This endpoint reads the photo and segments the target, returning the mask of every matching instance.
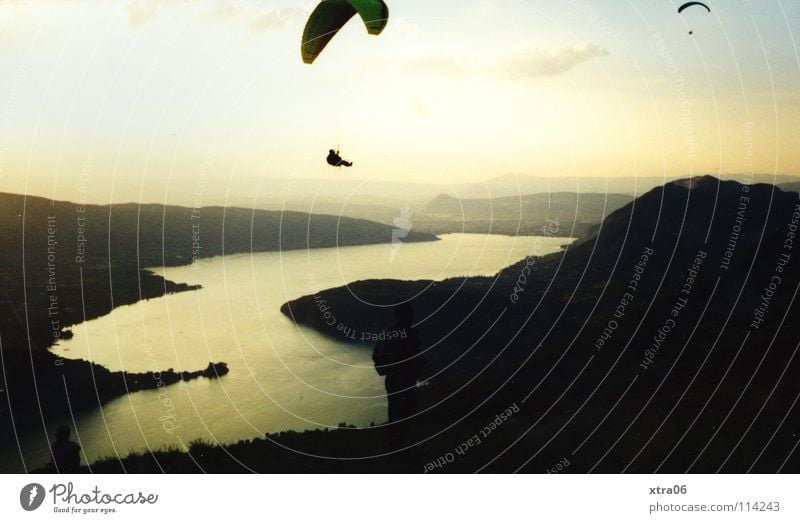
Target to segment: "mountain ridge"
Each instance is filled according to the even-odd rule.
[[[357,329],[373,329],[389,322],[385,312],[358,305],[352,297],[384,303],[410,300],[421,320],[418,328],[429,349],[426,356],[430,386],[424,389],[423,405],[436,409],[417,423],[414,435],[421,440],[460,419],[458,433],[441,445],[464,438],[486,417],[511,403],[525,404],[502,440],[455,462],[455,470],[542,470],[567,455],[573,472],[767,472],[800,470],[800,458],[792,456],[800,414],[791,408],[800,396],[800,383],[792,379],[800,370],[796,355],[800,333],[786,327],[800,320],[800,308],[794,299],[800,285],[799,254],[782,252],[800,224],[800,195],[765,184],[749,185],[705,177],[659,186],[610,214],[593,235],[559,253],[541,257],[531,256],[501,271],[495,278],[461,278],[439,282],[366,281],[320,293],[339,319]],[[337,335],[313,318],[305,297],[284,304],[283,313],[327,335]]]

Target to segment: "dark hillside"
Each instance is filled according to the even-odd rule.
[[[95,406],[132,388],[120,373],[109,373],[105,368],[83,362],[62,363],[45,349],[62,337],[71,335],[67,327],[109,313],[113,308],[170,293],[192,290],[192,285],[168,281],[143,269],[150,267],[185,265],[196,259],[234,253],[271,251],[384,243],[392,242],[392,227],[359,219],[292,212],[280,212],[217,207],[195,209],[151,204],[83,205],[30,196],[0,193],[0,335],[3,369],[0,384],[0,416],[12,410],[18,424],[30,416],[37,418],[40,409],[62,415],[68,411],[64,389],[66,380],[73,409]],[[412,231],[402,241],[434,241],[437,237]],[[0,422],[7,428],[11,422],[5,415]]]
[[[363,282],[349,288],[354,295],[381,297],[384,303],[413,297],[421,334],[429,346],[427,372],[432,377],[423,397],[430,409],[415,426],[421,440],[452,424],[449,436],[443,436],[442,448],[469,437],[483,421],[513,402],[522,405],[520,414],[492,442],[455,461],[451,469],[515,470],[542,471],[567,456],[573,471],[695,472],[798,471],[800,460],[793,452],[800,415],[794,407],[800,392],[798,349],[800,310],[795,299],[800,283],[796,234],[800,218],[798,194],[763,184],[750,186],[705,177],[671,183],[655,189],[608,216],[595,235],[558,254],[526,260],[508,268],[495,279],[453,280],[439,283]],[[350,292],[334,289],[321,294],[338,317],[357,329],[372,329],[387,322],[384,313],[357,303]],[[307,297],[283,306],[286,313],[329,334],[317,320]]]

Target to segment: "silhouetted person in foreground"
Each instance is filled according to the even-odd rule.
[[[375,347],[373,358],[378,373],[384,376],[388,402],[388,414],[393,443],[402,445],[405,431],[401,422],[415,414],[418,408],[417,381],[421,376],[425,357],[420,353],[421,345],[417,331],[412,327],[413,310],[410,304],[404,303],[394,307],[395,321],[390,330],[385,332],[386,339],[379,342]]]
[[[326,159],[328,164],[332,166],[339,167],[343,166],[346,167],[351,167],[354,163],[343,160],[339,155],[339,151],[335,151],[331,149]]]
[[[66,426],[62,426],[57,429],[55,436],[56,441],[52,444],[52,453],[53,465],[57,473],[75,473],[79,471],[80,465],[80,453],[81,447],[76,443],[70,440],[70,429]]]

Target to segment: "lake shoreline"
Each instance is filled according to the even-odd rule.
[[[118,308],[114,318],[98,318],[99,322],[79,330],[80,335],[62,345],[56,355],[60,357],[91,359],[96,363],[79,362],[76,366],[82,365],[98,370],[101,365],[118,370],[131,369],[144,374],[155,365],[147,365],[146,354],[143,350],[129,350],[127,346],[137,344],[137,334],[146,325],[151,340],[163,340],[166,344],[164,350],[172,354],[183,354],[177,362],[173,359],[163,359],[156,344],[151,345],[154,349],[152,362],[159,362],[154,368],[180,367],[201,368],[197,358],[190,356],[192,347],[196,347],[204,353],[206,344],[215,347],[213,355],[209,354],[209,359],[229,362],[236,382],[241,384],[241,378],[252,382],[252,369],[242,374],[244,367],[236,356],[228,356],[220,348],[225,346],[225,326],[218,322],[204,323],[204,329],[212,338],[206,340],[205,335],[190,340],[175,338],[170,342],[170,330],[160,330],[159,324],[166,326],[167,317],[163,315],[168,309],[186,311],[189,315],[183,315],[183,322],[190,321],[182,330],[193,330],[192,325],[199,325],[197,321],[205,321],[195,312],[200,303],[207,303],[211,300],[223,304],[222,314],[206,313],[202,316],[221,318],[224,324],[230,312],[226,303],[238,295],[237,301],[231,301],[233,308],[237,302],[252,319],[242,325],[243,332],[259,325],[261,315],[269,311],[271,329],[271,339],[276,335],[275,328],[296,332],[289,343],[279,336],[271,341],[296,353],[292,347],[314,343],[330,344],[321,338],[334,340],[327,336],[320,337],[316,329],[305,329],[303,322],[292,323],[279,309],[290,298],[297,299],[310,292],[323,292],[351,281],[357,288],[361,288],[361,278],[384,274],[404,278],[396,283],[404,287],[416,275],[424,277],[436,277],[436,280],[417,280],[414,284],[421,290],[427,286],[436,287],[458,274],[469,274],[470,281],[483,280],[510,264],[526,256],[540,243],[533,237],[514,238],[482,235],[455,235],[445,236],[443,240],[423,245],[392,246],[388,245],[355,246],[350,249],[324,249],[309,258],[306,252],[285,253],[281,255],[267,253],[259,254],[254,258],[240,253],[213,260],[204,260],[195,267],[185,266],[158,272],[157,276],[168,280],[183,281],[202,284],[202,294],[191,294],[181,298],[183,292],[175,293],[168,301],[156,300],[142,308]],[[311,356],[316,360],[319,355],[322,361],[332,356],[332,362],[341,362],[353,369],[366,369],[360,371],[375,377],[363,381],[360,375],[346,369],[344,374],[331,372],[339,363],[320,367],[304,379],[321,380],[319,384],[309,383],[313,387],[323,386],[327,390],[326,382],[351,383],[345,389],[333,390],[335,396],[339,394],[355,398],[366,394],[365,398],[380,398],[383,384],[372,368],[368,352],[361,349],[370,347],[375,341],[371,338],[380,336],[378,326],[385,327],[380,320],[375,328],[363,330],[371,335],[363,340],[353,340],[354,333],[348,332],[347,338],[337,340],[339,348],[332,351],[329,356],[310,352],[299,360],[293,360],[298,364]],[[354,404],[357,409],[348,415],[347,409],[338,410],[325,407],[330,401],[320,397],[317,401],[307,395],[306,407],[329,409],[329,414],[312,414],[310,418],[320,422],[317,426],[332,427],[341,422],[355,423],[361,426],[368,426],[371,421],[380,422],[385,415],[385,404],[381,406],[382,401],[368,401],[362,405],[371,405],[370,410]],[[300,425],[279,420],[277,424],[263,421],[257,425],[269,433],[278,430],[314,430],[314,423],[303,429]],[[274,414],[272,409],[263,409],[250,404],[250,400],[239,399],[236,404],[250,412],[258,412],[254,419],[270,420]],[[86,406],[96,408],[119,396],[101,397],[99,402],[93,391],[89,390],[86,399]],[[227,430],[218,436],[227,444],[231,444],[247,434],[234,430]],[[284,288],[289,281],[289,287],[277,294],[266,290],[276,286],[270,283],[279,273],[283,274]],[[131,408],[126,399],[123,403],[115,402],[108,407],[103,407],[104,415]],[[143,403],[152,396],[148,394],[134,398],[135,412],[145,412]],[[552,251],[569,240],[561,238],[551,238],[543,244]],[[187,389],[181,387],[169,395],[181,405]],[[241,337],[236,347],[230,347],[234,352],[243,350],[247,354],[256,355],[251,351],[259,345],[240,346]],[[191,409],[184,414],[183,425],[186,426],[187,417],[205,416],[206,407],[200,405],[198,413],[193,415]],[[130,341],[118,341],[119,346],[113,348],[105,340],[113,340],[115,331]],[[290,390],[296,390],[302,396],[305,381],[295,379],[296,387],[288,383]],[[366,265],[371,270],[354,269],[353,260],[370,260]],[[106,447],[102,445],[89,452],[90,460],[95,460],[106,451],[97,452]],[[193,385],[191,394],[205,394],[206,387],[198,388]],[[264,383],[274,387],[278,386],[273,378],[260,378]],[[427,259],[427,268],[421,268],[415,263],[408,262]],[[84,420],[100,420],[95,414],[81,415]],[[262,290],[256,293],[253,286],[255,281],[262,282]],[[260,295],[267,302],[260,304],[251,300]],[[236,274],[242,274],[239,284],[229,278]],[[132,451],[139,448],[136,444],[122,445]],[[68,381],[77,380],[86,373],[79,372]],[[150,441],[157,449],[162,437]],[[122,330],[111,325],[110,321],[119,326],[129,325]],[[191,442],[193,431],[182,440]],[[307,260],[313,260],[315,265],[306,267]],[[391,308],[383,308],[384,312],[391,316]],[[125,390],[115,386],[116,391],[125,394]],[[374,263],[385,256],[385,263]],[[387,284],[381,280],[379,287],[385,288]],[[91,344],[92,348],[87,357],[86,350]],[[185,412],[180,405],[175,412]],[[140,345],[152,343],[142,339]],[[35,453],[38,446],[29,446]],[[290,267],[292,273],[283,273]],[[119,361],[117,354],[121,354],[123,359]],[[51,380],[57,383],[64,380],[58,379]],[[231,383],[227,387],[241,386]],[[199,334],[203,330],[193,329]],[[238,319],[241,313],[234,313]],[[84,381],[91,382],[91,376]],[[137,323],[128,325],[130,320]],[[182,327],[174,326],[177,331]],[[226,271],[227,277],[220,271]],[[84,439],[89,436],[82,433]],[[38,457],[32,463],[38,463]],[[389,257],[396,254],[397,258]],[[259,396],[258,390],[253,391]],[[41,427],[38,431],[41,436]]]
[[[175,282],[154,272],[160,267],[138,268],[123,266],[112,272],[104,267],[88,266],[82,273],[82,285],[60,286],[59,295],[62,300],[83,304],[83,308],[63,307],[59,312],[58,329],[51,329],[46,308],[41,308],[41,314],[32,314],[28,320],[30,327],[3,333],[0,343],[3,371],[0,389],[7,397],[0,401],[0,427],[10,430],[16,424],[41,423],[42,417],[47,418],[69,412],[81,412],[96,408],[111,400],[142,389],[133,390],[126,384],[125,371],[112,371],[100,364],[80,359],[69,360],[52,352],[53,347],[61,340],[72,337],[74,328],[81,324],[107,316],[118,308],[173,294],[200,290],[203,286]],[[255,250],[244,252],[234,250],[224,254],[201,254],[200,260],[209,260],[237,254],[255,254],[276,252],[271,250]],[[440,238],[433,235],[416,233],[403,240],[408,243],[435,242]],[[193,264],[191,257],[183,260],[171,260],[159,268],[187,267]],[[113,289],[113,298],[99,301],[84,299],[84,296],[101,296]],[[168,374],[167,370],[150,369],[134,375]],[[65,396],[64,383],[78,384],[70,388],[69,397]],[[288,246],[286,252],[304,250],[302,246]],[[363,244],[338,246],[332,245],[319,248],[359,247]],[[378,243],[368,242],[362,245],[387,245],[389,241]],[[34,329],[33,324],[49,325],[42,329]],[[83,383],[99,384],[95,387],[86,387]],[[34,383],[27,377],[36,376]]]

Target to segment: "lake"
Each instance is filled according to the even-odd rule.
[[[84,460],[91,462],[101,457],[124,456],[133,451],[183,446],[196,439],[220,444],[261,437],[268,432],[334,427],[343,422],[363,427],[386,420],[386,403],[383,379],[373,370],[370,347],[338,342],[296,325],[278,310],[286,301],[359,280],[381,278],[410,280],[429,279],[439,280],[459,276],[492,276],[503,268],[532,254],[542,255],[558,251],[569,239],[561,238],[458,234],[447,234],[438,242],[365,246],[225,256],[204,260],[189,266],[153,270],[171,281],[203,285],[202,290],[174,294],[118,308],[105,316],[73,327],[74,338],[62,341],[52,350],[63,357],[89,359],[110,369],[137,372],[172,368],[191,371],[205,368],[209,362],[227,361],[231,372],[217,381],[202,378],[151,391],[137,392],[106,403],[102,409],[75,414],[73,439],[82,446]],[[38,468],[49,461],[46,438],[41,428],[19,434],[27,467]],[[20,457],[16,448],[5,448],[0,463],[17,463]],[[57,423],[47,429],[52,437]]]

